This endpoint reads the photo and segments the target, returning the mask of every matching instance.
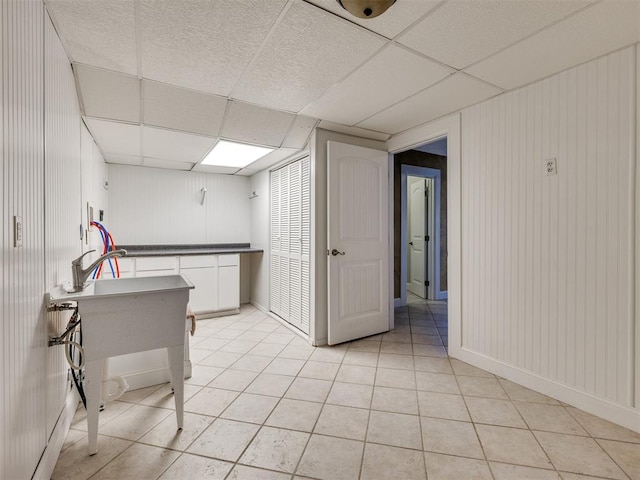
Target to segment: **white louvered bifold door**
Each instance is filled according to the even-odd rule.
[[[310,167],[309,158],[307,157],[271,172],[271,311],[304,332],[309,333],[309,291],[310,217]]]

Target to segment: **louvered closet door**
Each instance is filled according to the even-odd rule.
[[[271,173],[271,311],[304,332],[309,333],[309,287],[310,221],[310,164],[308,157],[285,166]]]

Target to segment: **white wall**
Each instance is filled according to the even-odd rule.
[[[0,368],[3,376],[0,398],[0,478],[31,478],[37,468],[45,476],[50,476],[43,463],[52,469],[57,453],[47,456],[52,449],[59,448],[66,432],[58,433],[68,385],[62,347],[47,347],[48,336],[60,333],[69,314],[46,314],[45,309],[45,292],[56,284],[71,280],[70,260],[81,252],[80,231],[80,119],[74,80],[69,62],[40,0],[2,1],[0,13],[3,35],[0,83],[2,113],[0,117],[3,148],[0,157],[0,173],[2,216],[0,227],[1,268],[0,285],[2,341]],[[13,215],[23,216],[23,247],[13,247]]]
[[[107,227],[118,244],[171,244],[250,243],[250,181],[248,177],[192,172],[188,172],[111,164],[109,168],[109,205],[110,211],[106,212],[108,223]],[[202,187],[207,189],[204,205],[200,205]]]
[[[640,414],[634,392],[639,373],[633,370],[638,345],[634,345],[634,328],[639,327],[634,307],[639,288],[634,283],[634,255],[639,255],[635,230],[636,188],[636,52],[633,46],[462,111],[461,207],[462,249],[462,347],[454,355],[640,431]],[[544,160],[557,157],[558,175],[545,177]]]

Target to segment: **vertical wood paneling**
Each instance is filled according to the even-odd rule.
[[[2,152],[2,316],[2,401],[1,424],[2,446],[0,472],[1,478],[31,478],[45,445],[45,383],[44,371],[46,348],[42,301],[44,290],[44,245],[43,112],[43,3],[38,0],[8,0],[2,2]],[[21,215],[23,222],[23,247],[14,247],[12,221],[14,215]]]
[[[70,261],[80,255],[82,250],[79,229],[81,222],[81,186],[80,115],[73,74],[66,54],[49,18],[45,15],[44,94],[45,150],[44,154],[45,190],[45,288],[49,289],[58,284],[71,281]],[[50,436],[64,405],[67,388],[67,365],[62,345],[47,349],[46,376],[46,436]],[[46,314],[46,337],[60,334],[64,329],[69,317],[67,312]]]
[[[633,108],[635,83],[635,48],[628,48],[462,111],[462,146],[463,312],[462,335],[463,347],[629,407],[633,372],[628,359],[634,357],[628,338],[633,334],[629,279],[632,274],[633,249],[630,216],[634,200],[634,184],[628,180],[632,173],[634,134]],[[544,160],[557,157],[557,176],[544,175]]]

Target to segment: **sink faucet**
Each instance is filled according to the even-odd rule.
[[[124,256],[128,253],[123,249],[119,249],[110,251],[100,257],[84,270],[82,267],[82,260],[84,256],[95,251],[96,250],[91,250],[72,261],[73,287],[74,292],[82,291],[84,288],[86,280],[94,269],[104,261],[111,257],[119,257]]]

